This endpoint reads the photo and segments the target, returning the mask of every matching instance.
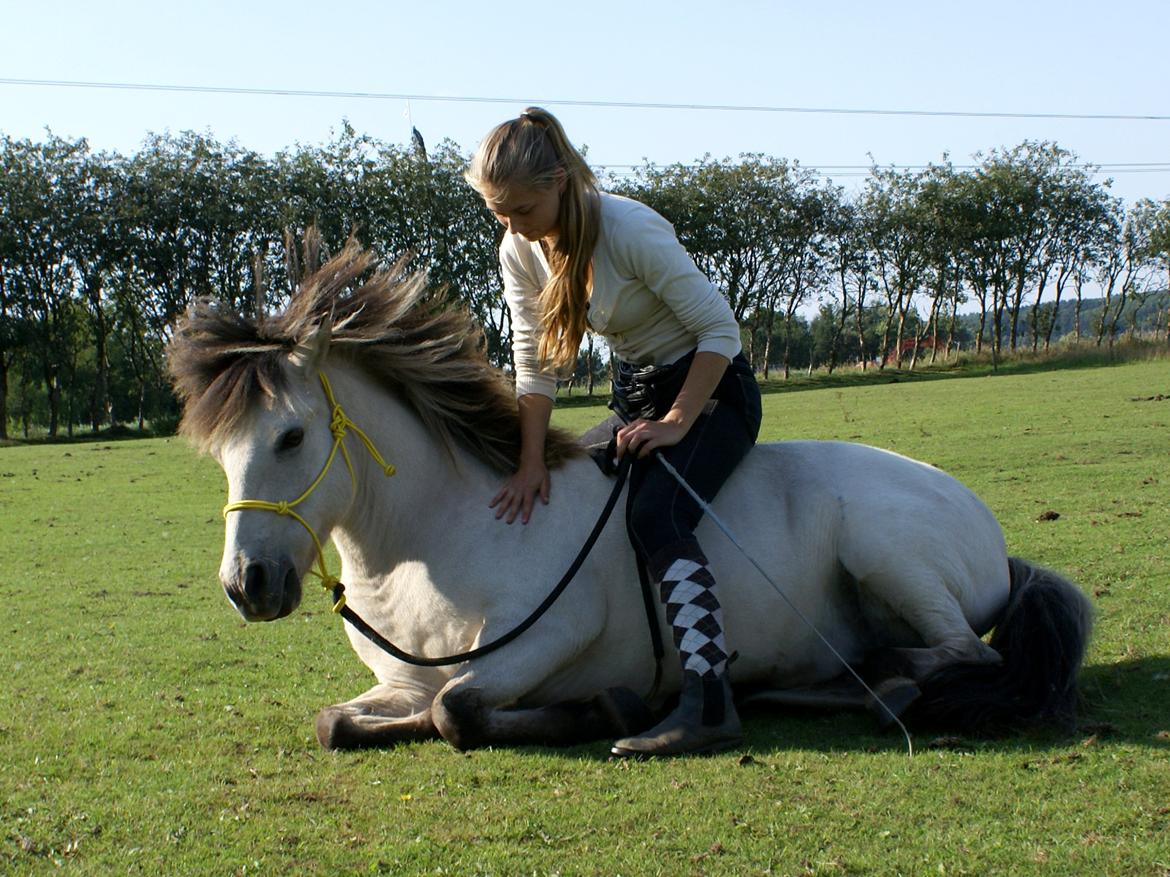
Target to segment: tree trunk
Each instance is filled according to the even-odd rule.
[[[880,354],[879,369],[884,369],[888,361],[890,332],[893,326],[895,311],[891,308],[887,313],[883,328],[882,339],[882,344]]]
[[[590,333],[588,337],[587,356],[587,395],[592,396],[594,392],[595,381],[594,374],[595,369],[594,365],[595,355],[595,337]]]
[[[59,426],[60,392],[57,374],[54,369],[46,366],[45,377],[45,382],[49,412],[48,436],[52,439],[57,438]]]
[[[859,299],[857,310],[855,316],[855,323],[857,331],[859,360],[861,364],[862,372],[866,371],[868,366],[868,359],[865,342],[864,323],[864,317],[862,304]]]
[[[1074,335],[1075,341],[1079,344],[1082,338],[1081,331],[1082,301],[1082,279],[1078,276],[1075,281],[1074,287],[1075,291],[1074,320]]]
[[[0,352],[0,440],[7,440],[9,437],[7,426],[7,417],[8,385],[9,381],[8,368],[6,357]]]
[[[106,333],[103,326],[95,335],[95,360],[96,370],[91,409],[92,428],[95,435],[99,433],[102,425],[113,427],[112,403],[109,391],[109,363]]]
[[[1017,281],[1010,303],[1006,302],[1006,294],[1004,303],[1008,305],[1010,321],[1010,351],[1014,353],[1018,347],[1018,331],[1020,312],[1022,307],[1024,281],[1020,277]]]
[[[1035,301],[1029,315],[1029,324],[1032,336],[1032,352],[1036,353],[1039,347],[1040,327],[1038,322],[1040,315],[1041,300],[1046,287],[1047,277],[1047,272],[1043,272],[1040,277],[1038,283]]]
[[[945,359],[949,363],[954,342],[957,326],[958,288],[956,286],[956,293],[951,302],[951,307],[947,327]]]

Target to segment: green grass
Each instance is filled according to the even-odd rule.
[[[214,580],[222,541],[223,477],[176,438],[0,448],[0,556],[4,561],[0,704],[0,873],[157,874],[773,874],[1170,875],[1170,475],[1166,466],[1170,411],[1170,387],[1165,361],[962,380],[828,387],[766,396],[764,438],[844,438],[888,447],[943,467],[979,491],[1003,522],[1011,551],[1064,570],[1093,596],[1099,619],[1083,682],[1087,702],[1077,735],[1024,735],[992,741],[920,738],[912,760],[896,735],[879,733],[867,716],[752,714],[743,749],[718,757],[635,764],[606,761],[604,743],[562,750],[527,748],[459,753],[440,741],[352,755],[321,752],[311,733],[315,710],[364,690],[371,680],[349,648],[324,598],[310,591],[300,612],[277,625],[244,625]],[[581,430],[606,413],[600,405],[559,408],[557,422]]]

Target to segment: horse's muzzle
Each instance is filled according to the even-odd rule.
[[[290,558],[256,560],[241,558],[230,576],[221,576],[221,581],[228,597],[246,621],[272,621],[286,616],[297,608],[301,600],[302,590],[301,578]]]

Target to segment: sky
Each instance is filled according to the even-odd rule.
[[[0,0],[0,132],[12,138],[85,137],[95,150],[136,151],[149,133],[200,131],[267,155],[298,145],[325,144],[347,120],[358,131],[389,142],[407,143],[413,124],[431,145],[448,137],[469,153],[490,127],[536,102],[555,113],[595,167],[681,162],[753,152],[798,161],[855,190],[869,164],[919,166],[948,157],[957,165],[972,164],[974,154],[1033,140],[1052,140],[1085,162],[1105,166],[1114,193],[1128,200],[1170,198],[1170,3],[1165,0],[922,2],[805,2],[738,0],[502,4],[456,0],[305,2],[82,0]],[[1155,120],[1029,118],[658,108],[603,105],[631,104],[986,113],[1161,116]],[[411,95],[412,99],[205,93],[17,84],[11,80],[143,84],[191,87]]]

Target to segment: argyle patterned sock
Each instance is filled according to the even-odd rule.
[[[722,675],[726,669],[728,656],[723,630],[722,609],[714,593],[715,580],[704,562],[679,557],[668,566],[660,581],[661,599],[665,606],[667,619],[672,627],[674,642],[679,651],[683,669],[692,671],[703,677],[713,678]]]

